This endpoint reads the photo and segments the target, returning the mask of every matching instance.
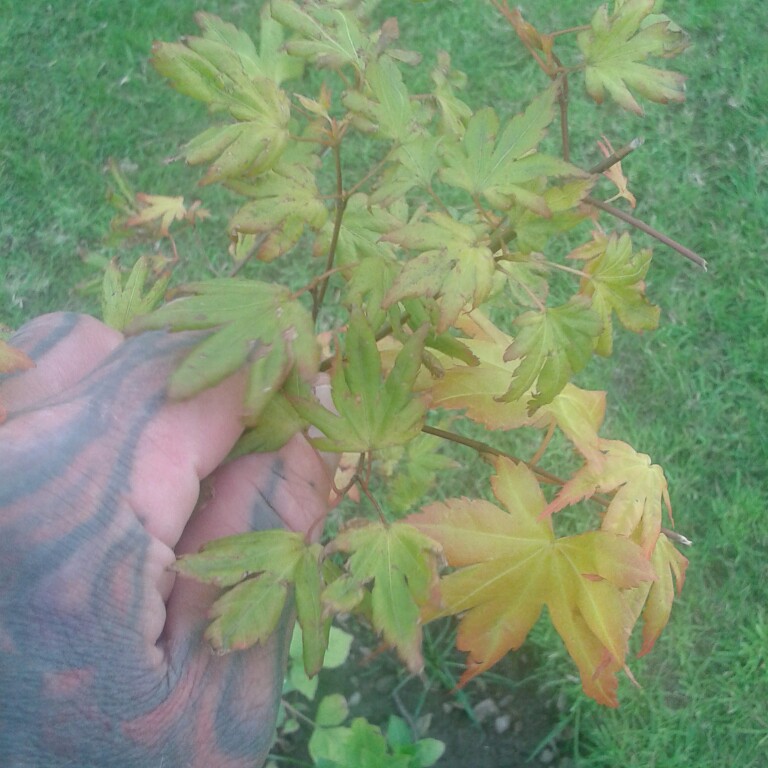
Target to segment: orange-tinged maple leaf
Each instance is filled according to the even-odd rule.
[[[30,369],[36,364],[21,350],[0,339],[0,374],[6,374]]]
[[[620,161],[610,166],[607,170],[603,171],[603,175],[611,181],[617,188],[618,193],[605,202],[611,202],[619,198],[623,198],[627,200],[633,210],[636,206],[637,202],[635,196],[628,190],[628,180],[623,172]],[[604,157],[608,158],[614,153],[614,149],[611,143],[604,134],[602,137],[603,141],[598,140],[597,143],[600,150]]]
[[[170,225],[175,221],[187,220],[192,223],[197,220],[206,218],[209,214],[205,209],[200,208],[200,201],[196,201],[189,209],[185,206],[183,196],[175,197],[137,193],[136,201],[140,208],[136,214],[125,221],[126,225],[130,227],[138,227],[150,225],[155,222],[159,223],[159,236],[168,236]]]
[[[643,623],[642,646],[637,655],[642,656],[650,651],[667,623],[670,615],[675,593],[680,594],[684,583],[688,560],[674,546],[664,533],[659,536],[651,561],[658,579],[650,585],[642,615]]]
[[[460,686],[495,664],[509,651],[519,648],[545,605],[553,623],[580,670],[584,690],[597,701],[610,706],[616,706],[616,672],[623,667],[633,617],[624,592],[656,578],[652,568],[639,546],[625,537],[604,530],[555,539],[550,518],[544,515],[546,502],[534,474],[526,467],[501,458],[494,460],[497,473],[492,480],[494,493],[505,509],[483,500],[455,499],[426,506],[422,512],[408,518],[408,522],[442,545],[446,561],[456,569],[440,580],[441,608],[428,611],[426,618],[462,613],[458,631],[457,646],[468,653],[467,668],[460,680]]]
[[[607,509],[602,525],[602,530],[637,538],[647,557],[651,556],[660,533],[662,520],[662,503],[665,505],[671,518],[671,508],[666,480],[661,466],[652,464],[648,455],[638,453],[625,442],[600,439],[599,446],[606,456],[602,468],[586,465],[567,482],[546,509],[546,514],[550,515],[597,493],[616,492]]]
[[[464,409],[467,417],[491,429],[509,430],[529,425],[545,430],[553,424],[557,425],[592,466],[599,468],[605,459],[599,445],[598,431],[605,415],[605,393],[583,390],[570,383],[549,403],[541,407],[531,416],[528,412],[529,391],[520,398],[506,402],[498,399],[508,388],[520,360],[503,360],[504,351],[512,342],[512,338],[505,334],[477,310],[462,317],[459,322],[460,329],[474,338],[461,340],[476,358],[477,365],[451,364],[445,359],[443,376],[429,383],[431,406],[451,409]]]
[[[600,440],[598,433],[605,416],[606,392],[585,390],[569,383],[552,402],[541,408],[535,415],[533,425],[537,427],[548,427],[554,422],[563,432],[594,469],[599,471],[605,460],[604,454],[600,449]]]
[[[22,371],[34,367],[34,362],[22,351],[12,346],[0,338],[0,374],[5,374]],[[0,424],[6,419],[7,412],[0,400]]]

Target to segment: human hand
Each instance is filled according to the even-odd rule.
[[[223,656],[213,655],[202,639],[207,611],[219,590],[176,576],[169,569],[176,555],[196,551],[208,540],[240,532],[281,526],[319,536],[331,482],[328,468],[302,436],[296,436],[278,453],[247,456],[220,466],[242,430],[240,415],[245,376],[238,375],[186,402],[170,403],[164,395],[167,376],[198,335],[149,333],[129,339],[87,316],[56,314],[35,319],[11,340],[37,363],[37,367],[0,381],[0,398],[8,409],[8,420],[0,426],[0,764],[9,768],[139,768],[224,768],[262,765],[271,743],[292,619],[287,610],[278,632],[265,645]]]

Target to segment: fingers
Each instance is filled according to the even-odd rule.
[[[72,313],[54,313],[38,317],[26,324],[13,335],[11,343],[26,353],[35,363],[36,367],[0,380],[0,396],[11,413],[37,404],[51,396],[59,394],[80,380],[100,364],[123,340],[122,334],[91,317]]]

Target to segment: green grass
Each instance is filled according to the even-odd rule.
[[[705,275],[659,245],[648,291],[662,308],[662,328],[652,335],[620,337],[613,359],[592,363],[581,383],[608,389],[610,406],[605,435],[626,439],[666,468],[679,530],[694,540],[688,582],[667,630],[650,656],[631,664],[642,690],[622,683],[620,709],[610,712],[590,704],[570,680],[573,670],[547,631],[535,633],[551,662],[540,672],[545,696],[556,686],[568,696],[562,725],[577,764],[585,768],[762,766],[768,753],[768,585],[768,281],[764,274],[768,212],[768,79],[765,75],[768,5],[747,0],[668,0],[665,10],[690,32],[694,45],[677,65],[689,75],[687,104],[667,109],[651,106],[644,121],[624,116],[608,105],[597,113],[574,105],[574,154],[585,163],[595,159],[594,140],[607,128],[615,145],[641,134],[647,143],[624,164],[639,202],[637,215],[706,256],[711,268]],[[122,161],[135,188],[161,193],[192,189],[196,175],[162,161],[205,124],[203,109],[170,92],[146,64],[152,38],[173,39],[191,31],[195,0],[129,4],[105,1],[73,4],[16,3],[5,15],[0,35],[0,255],[0,321],[14,326],[41,312],[66,307],[94,309],[93,299],[71,292],[74,284],[95,274],[81,259],[86,253],[112,254],[101,241],[112,213],[106,204],[104,165],[110,156]],[[473,105],[494,101],[501,112],[513,112],[535,88],[533,68],[517,74],[524,57],[502,26],[479,2],[385,2],[386,13],[399,15],[404,44],[425,51],[450,48],[455,65],[469,73]],[[532,21],[565,26],[583,20],[583,2],[550,0],[530,5]],[[195,256],[220,268],[224,261],[223,214],[190,243]],[[205,5],[239,24],[254,20],[255,11],[247,5],[216,1]]]

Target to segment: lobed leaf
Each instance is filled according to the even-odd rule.
[[[688,45],[685,36],[666,16],[653,14],[657,0],[625,0],[615,3],[613,12],[609,17],[607,5],[601,6],[593,16],[590,30],[578,34],[577,41],[585,59],[585,79],[588,92],[596,102],[602,103],[607,92],[621,107],[640,115],[644,111],[632,94],[630,88],[651,100],[660,103],[684,101],[684,76],[678,73],[657,69],[642,63],[650,56],[667,57],[677,55]]]
[[[443,213],[436,212],[428,215],[428,221],[410,223],[396,230],[388,232],[383,238],[386,242],[394,242],[410,250],[421,251],[420,255],[406,261],[383,300],[385,308],[405,298],[429,297],[436,300],[439,316],[436,331],[442,333],[448,329],[468,304],[473,308],[485,301],[491,291],[495,265],[491,251],[486,245],[480,243],[480,234],[471,226],[455,220]]]
[[[526,312],[515,319],[514,324],[519,330],[514,339],[504,353],[504,361],[521,360],[514,373],[512,384],[501,399],[505,401],[518,400],[535,385],[537,390],[528,402],[529,413],[533,413],[536,409],[551,402],[573,375],[583,369],[591,356],[595,341],[602,331],[602,322],[586,297],[574,296],[566,304],[541,311]]]
[[[297,37],[290,39],[285,46],[287,52],[293,56],[308,59],[320,67],[339,68],[350,64],[362,72],[365,65],[365,54],[372,45],[371,39],[364,34],[354,14],[346,10],[330,7],[316,0],[305,3],[301,6],[290,0],[270,0],[271,16],[282,25],[296,33]]]
[[[303,398],[293,398],[292,403],[299,415],[314,425],[323,433],[324,437],[312,438],[311,442],[320,450],[361,453],[407,442],[420,433],[426,408],[420,397],[413,394],[413,385],[420,367],[426,327],[410,336],[400,351],[389,374],[382,380],[381,358],[373,332],[363,314],[359,311],[353,311],[344,346],[347,359],[344,365],[339,348],[331,376],[332,399],[337,413],[333,413],[316,402]]]
[[[161,302],[170,280],[170,271],[162,274],[154,279],[145,293],[145,287],[151,270],[148,257],[142,256],[137,260],[123,286],[122,275],[119,268],[115,262],[110,262],[105,271],[102,286],[102,316],[105,323],[121,331],[125,329],[134,319],[151,311]]]
[[[377,137],[400,143],[408,141],[419,124],[426,122],[427,116],[420,105],[411,101],[399,68],[393,59],[383,54],[376,60],[367,65],[362,90],[348,90],[342,100],[345,107],[355,116],[362,118],[363,125]]]
[[[202,582],[224,587],[231,586],[252,576],[265,572],[286,574],[292,572],[303,555],[305,546],[302,534],[276,529],[241,534],[214,540],[206,544],[199,553],[181,556],[174,565],[174,570]]]
[[[508,652],[520,646],[546,604],[553,623],[580,670],[585,692],[602,703],[616,706],[616,671],[623,667],[632,621],[623,591],[655,579],[652,568],[638,546],[625,537],[603,531],[555,539],[549,519],[543,515],[546,502],[533,473],[523,465],[515,465],[505,458],[493,461],[497,471],[492,481],[495,496],[504,506],[504,510],[486,501],[457,499],[431,504],[418,514],[410,516],[407,521],[441,545],[448,564],[456,569],[440,580],[441,609],[427,611],[427,619],[440,615],[461,614],[456,646],[468,653],[467,666],[459,684],[463,684],[498,661]]]
[[[546,429],[554,425],[558,426],[584,457],[595,466],[601,466],[604,456],[600,448],[598,433],[605,414],[605,393],[583,390],[568,382],[549,404],[540,407],[534,414],[529,414],[527,405],[531,392],[526,392],[516,400],[500,400],[500,396],[506,391],[519,365],[518,360],[504,361],[503,352],[513,341],[477,310],[461,318],[459,328],[475,338],[461,340],[475,358],[464,365],[445,363],[442,376],[429,383],[430,405],[450,409],[463,409],[466,416],[489,429],[509,430],[527,426]]]
[[[320,231],[328,219],[328,211],[317,188],[315,175],[317,168],[316,158],[310,155],[297,162],[287,162],[285,157],[272,169],[261,175],[256,184],[238,181],[228,184],[234,190],[251,198],[235,214],[229,222],[230,237],[237,241],[250,236],[252,254],[262,261],[271,261],[291,250],[299,241],[306,230]]]
[[[661,466],[653,465],[647,455],[638,453],[624,442],[600,439],[599,446],[605,458],[601,466],[585,465],[564,485],[547,508],[547,514],[552,514],[569,505],[590,497],[596,493],[614,493],[603,520],[601,529],[637,539],[647,556],[651,555],[658,539],[662,523],[662,503],[671,512],[666,479]]]
[[[274,633],[283,614],[288,596],[288,584],[268,575],[244,581],[228,591],[214,603],[209,613],[209,618],[214,619],[205,631],[204,636],[214,650],[220,653],[246,649],[258,643],[263,643]]]
[[[319,355],[311,316],[285,287],[243,279],[219,278],[184,286],[184,291],[192,295],[170,303],[150,314],[135,319],[129,328],[130,332],[161,329],[182,330],[207,329],[211,332],[193,348],[169,379],[169,394],[174,398],[186,398],[218,383],[245,365],[250,366],[245,408],[252,419],[282,386],[289,373],[295,370],[304,381],[313,381],[319,365]]]
[[[200,13],[195,17],[203,32],[203,37],[187,37],[180,43],[154,43],[152,62],[154,66],[179,91],[205,103],[214,111],[227,111],[236,123],[213,126],[192,140],[183,153],[190,164],[212,163],[210,167],[200,184],[208,184],[248,174],[259,174],[274,166],[287,146],[290,103],[278,84],[283,77],[296,74],[296,68],[285,61],[285,54],[273,58],[276,31],[267,25],[268,35],[262,43],[264,58],[258,54],[250,38],[233,26],[210,14]]]
[[[554,105],[556,93],[553,86],[538,96],[523,113],[514,117],[501,132],[498,117],[492,108],[481,109],[470,118],[461,143],[445,143],[444,148],[445,166],[441,169],[440,178],[447,184],[466,190],[475,198],[484,197],[494,206],[505,210],[515,202],[546,218],[552,214],[545,199],[529,185],[542,177],[559,176],[585,176],[584,172],[561,159],[539,153],[535,150],[554,118]]]
[[[598,237],[594,244],[590,244],[571,253],[570,258],[587,258],[583,270],[589,276],[583,279],[580,290],[582,294],[591,298],[593,309],[602,320],[602,331],[596,345],[596,351],[604,356],[612,353],[612,317],[614,312],[625,327],[636,332],[655,329],[658,325],[660,310],[649,302],[644,293],[644,279],[651,262],[650,249],[633,253],[631,238],[625,233],[618,237],[615,233],[608,238]]]
[[[329,544],[329,551],[338,551],[350,554],[346,566],[352,580],[362,585],[370,584],[373,626],[395,648],[412,673],[419,673],[423,666],[421,651],[421,628],[418,610],[432,598],[432,592],[437,580],[437,558],[439,547],[410,525],[399,523],[388,525],[381,522],[370,522],[346,528]]]

